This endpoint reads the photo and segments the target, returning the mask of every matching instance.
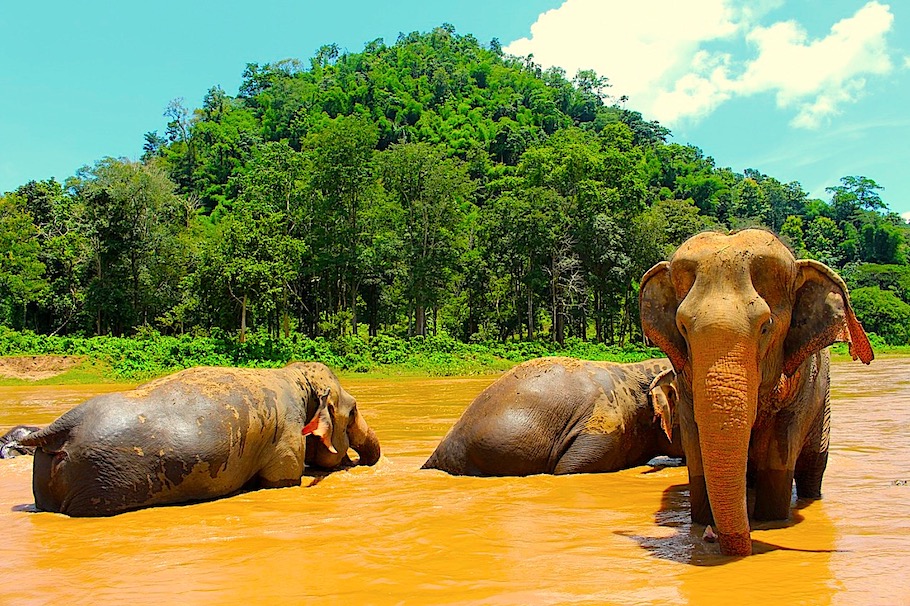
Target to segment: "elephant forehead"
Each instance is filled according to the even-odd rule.
[[[759,291],[764,290],[765,282],[772,284],[787,284],[792,281],[796,271],[796,261],[789,249],[773,234],[759,230],[747,230],[730,235],[714,233],[701,234],[690,239],[681,246],[671,260],[671,271],[677,283],[682,276],[709,275],[716,278],[725,276],[736,281],[745,280],[754,282]]]
[[[681,259],[704,260],[714,257],[747,259],[770,256],[793,259],[793,255],[789,250],[774,234],[762,230],[748,229],[728,235],[715,232],[708,232],[696,235],[682,244],[674,256],[674,260]]]

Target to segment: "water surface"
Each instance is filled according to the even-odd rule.
[[[832,449],[821,502],[797,503],[790,523],[760,526],[752,534],[757,555],[739,560],[722,559],[689,523],[685,469],[639,467],[611,474],[517,478],[460,478],[418,469],[463,409],[495,377],[440,379],[344,379],[380,438],[385,456],[378,465],[305,480],[308,486],[253,492],[207,503],[142,510],[104,519],[76,519],[32,510],[30,457],[0,461],[0,522],[4,534],[0,571],[3,599],[15,604],[162,603],[205,604],[271,603],[404,604],[794,604],[910,604],[910,462],[910,359],[884,359],[866,367],[857,362],[834,364]],[[18,423],[45,424],[88,396],[130,386],[0,387],[0,431]]]

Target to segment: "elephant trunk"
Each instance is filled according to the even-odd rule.
[[[368,426],[365,420],[358,410],[355,421],[349,429],[350,446],[358,453],[361,465],[374,465],[379,461],[381,454],[380,442],[372,428]]]
[[[718,335],[706,341],[711,344],[702,352],[693,352],[693,404],[708,495],[722,553],[726,555],[743,556],[752,554],[746,494],[746,479],[750,436],[758,401],[759,370],[755,346],[744,341],[729,347],[729,334],[724,338]]]

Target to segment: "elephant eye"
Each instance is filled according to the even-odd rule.
[[[353,418],[355,417],[357,411],[356,406],[354,407],[352,407],[349,414],[350,417]]]

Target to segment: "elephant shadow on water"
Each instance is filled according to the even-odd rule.
[[[720,565],[741,559],[720,555],[718,544],[712,544],[703,538],[705,526],[691,521],[689,506],[689,484],[675,484],[667,487],[663,492],[660,509],[655,513],[655,523],[660,527],[673,529],[676,533],[666,536],[647,536],[625,531],[614,531],[614,534],[633,539],[644,549],[650,552],[655,557],[680,563],[698,566],[713,566]],[[791,515],[788,520],[753,522],[752,530],[764,530],[790,528],[804,522],[805,517],[799,512],[813,501],[796,499],[795,490],[791,502]],[[834,553],[844,550],[832,549],[807,549],[793,548],[753,539],[752,544],[753,555],[758,555],[778,550],[795,551],[810,553]],[[754,501],[754,496],[750,494],[750,501]]]

